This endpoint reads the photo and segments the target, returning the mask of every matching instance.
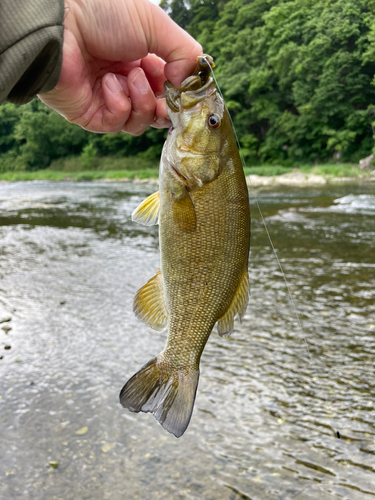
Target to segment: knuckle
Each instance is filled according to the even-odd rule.
[[[116,112],[119,116],[126,117],[129,115],[131,109],[130,106],[129,102],[124,101],[123,103],[120,103],[117,105]],[[124,119],[125,121],[125,118]]]
[[[118,116],[113,118],[107,116],[107,117],[103,116],[101,131],[105,133],[115,133],[119,132],[122,128],[123,124],[123,120],[119,120]]]

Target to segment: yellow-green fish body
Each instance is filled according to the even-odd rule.
[[[231,334],[235,315],[242,317],[245,311],[249,295],[248,264],[250,237],[250,220],[248,192],[236,142],[227,110],[209,75],[207,64],[211,59],[202,58],[196,75],[189,77],[178,90],[167,86],[167,100],[173,125],[164,146],[161,160],[159,192],[149,197],[133,214],[133,219],[144,224],[159,223],[161,270],[137,293],[134,304],[135,314],[152,328],[161,329],[168,326],[168,338],[164,350],[127,382],[120,394],[121,404],[133,411],[151,412],[164,427],[178,437],[183,434],[190,421],[198,382],[200,357],[215,323],[221,335]]]

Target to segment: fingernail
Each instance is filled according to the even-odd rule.
[[[141,94],[145,94],[149,91],[150,87],[147,79],[143,71],[139,71],[134,78],[132,82],[136,88]]]
[[[105,82],[107,87],[113,93],[118,93],[123,90],[122,89],[121,85],[115,74],[112,73],[108,74]]]

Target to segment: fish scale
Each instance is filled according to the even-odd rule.
[[[192,234],[181,230],[173,224],[173,204],[161,202],[159,218],[160,229],[161,269],[170,306],[170,319],[167,345],[171,346],[168,352],[168,357],[181,357],[180,343],[185,343],[191,351],[191,344],[186,342],[186,338],[195,339],[194,345],[200,346],[194,352],[197,363],[215,323],[227,310],[241,279],[248,253],[249,221],[241,209],[248,196],[246,184],[240,183],[242,170],[241,164],[238,158],[237,165],[239,175],[223,175],[211,183],[191,195],[197,219],[197,231]],[[168,169],[166,173],[161,172],[160,192],[161,200],[168,199],[168,192],[164,193],[164,189],[168,190],[168,182],[164,182],[163,175],[169,176]],[[201,314],[201,308],[205,308],[205,316]],[[196,308],[199,312],[194,316]],[[183,290],[182,296],[178,291]]]

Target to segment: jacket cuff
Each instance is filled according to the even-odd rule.
[[[34,98],[37,93],[44,93],[54,88],[58,81],[61,71],[62,61],[64,5],[62,1],[40,0],[27,1],[13,0],[2,3],[9,6],[6,13],[10,16],[9,23],[7,19],[1,20],[1,28],[3,32],[0,36],[0,103],[4,100],[17,104],[25,104]],[[17,12],[11,7],[11,3],[17,7]]]

